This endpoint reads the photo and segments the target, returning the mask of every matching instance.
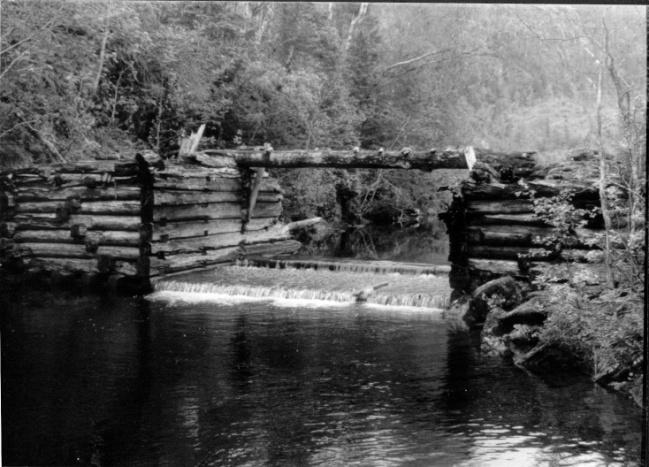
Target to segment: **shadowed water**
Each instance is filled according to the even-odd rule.
[[[205,465],[494,465],[632,465],[639,460],[640,412],[631,402],[600,389],[583,377],[545,382],[502,362],[481,357],[472,336],[454,327],[435,312],[414,313],[349,306],[334,308],[279,308],[260,303],[227,306],[210,303],[152,302],[136,299],[76,298],[26,292],[2,298],[2,412],[3,458],[5,464],[165,465],[182,466]]]

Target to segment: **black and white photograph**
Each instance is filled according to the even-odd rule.
[[[254,2],[85,0],[0,0],[0,330],[1,466],[173,467],[242,466],[419,466],[464,467],[645,466],[647,461],[646,317],[647,171],[647,8],[642,4]]]

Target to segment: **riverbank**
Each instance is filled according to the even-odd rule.
[[[466,322],[473,327],[481,327],[481,346],[484,353],[511,359],[516,365],[540,376],[565,370],[587,374],[598,384],[631,398],[642,408],[643,378],[643,300],[638,288],[631,284],[613,289],[606,287],[602,277],[603,269],[587,264],[559,264],[536,277],[529,283],[515,280],[508,276],[490,281],[475,290],[470,298],[464,302],[462,311]]]

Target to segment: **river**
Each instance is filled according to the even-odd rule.
[[[4,464],[59,465],[64,464],[148,466],[241,465],[426,465],[496,466],[559,465],[633,465],[639,463],[641,413],[630,401],[601,389],[582,376],[563,376],[542,380],[498,359],[482,357],[475,336],[461,329],[436,308],[411,309],[362,304],[265,301],[217,303],[213,300],[124,298],[13,290],[2,293],[2,450]]]

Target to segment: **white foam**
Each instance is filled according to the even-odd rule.
[[[372,309],[388,311],[394,311],[423,314],[429,313],[440,314],[444,312],[441,308],[400,305],[386,305],[367,302],[360,304],[353,301],[345,302],[341,301],[301,298],[292,298],[265,296],[232,295],[213,292],[196,292],[165,290],[161,290],[148,295],[147,299],[155,301],[163,301],[171,303],[215,303],[223,305],[234,305],[244,303],[267,303],[279,307],[333,308],[331,307],[341,308],[353,306],[357,306],[363,309]]]

